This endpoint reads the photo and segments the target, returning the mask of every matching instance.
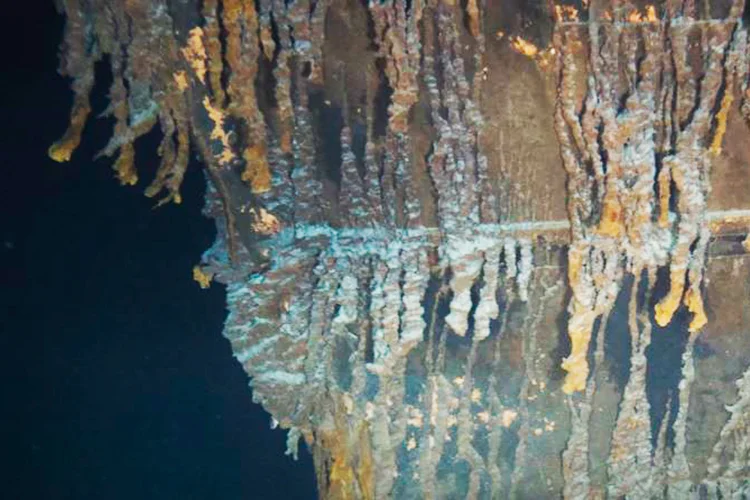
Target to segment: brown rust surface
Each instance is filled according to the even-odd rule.
[[[560,160],[559,148],[553,127],[554,104],[556,92],[553,65],[542,67],[533,59],[512,49],[510,39],[514,36],[521,36],[545,47],[549,34],[544,34],[546,14],[541,2],[529,2],[524,7],[508,2],[500,2],[498,8],[489,12],[485,30],[487,43],[485,79],[482,83],[482,98],[480,106],[486,124],[483,131],[481,144],[488,158],[491,178],[496,191],[501,219],[509,221],[553,220],[566,218],[565,197],[565,173]]]

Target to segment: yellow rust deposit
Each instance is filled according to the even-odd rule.
[[[203,42],[203,30],[199,27],[194,27],[189,33],[188,45],[181,50],[184,57],[190,65],[200,82],[205,84],[206,66],[206,51]]]
[[[743,245],[746,251],[750,252],[750,234],[748,234],[743,243]]]
[[[501,425],[505,428],[509,428],[513,423],[517,419],[518,415],[517,411],[511,409],[507,409],[502,412],[500,420]]]
[[[173,78],[177,87],[180,92],[184,92],[189,86],[186,72],[182,70],[173,73]]]
[[[481,401],[482,395],[481,390],[477,388],[473,388],[471,392],[470,397],[471,401],[475,403],[480,403]]]
[[[352,500],[360,498],[370,500],[375,497],[375,471],[370,438],[369,426],[365,421],[355,429],[338,413],[335,418],[337,427],[329,431],[325,431],[320,434],[322,443],[329,454],[328,479],[328,490],[325,497],[340,500]]]
[[[543,71],[549,67],[554,61],[556,53],[556,49],[551,46],[544,48],[539,47],[530,41],[518,36],[509,36],[508,41],[510,46],[513,51],[519,54],[527,57],[535,62],[540,70]],[[503,31],[499,31],[495,34],[498,40],[503,39],[506,35]]]
[[[594,311],[586,309],[580,302],[574,301],[574,308],[568,326],[568,332],[571,344],[571,351],[569,356],[563,360],[562,368],[567,372],[562,390],[568,395],[585,389],[589,368],[586,358],[595,320],[597,315]]]
[[[218,163],[223,166],[228,165],[235,157],[230,145],[228,133],[224,130],[224,124],[225,116],[222,110],[215,107],[211,104],[210,99],[204,96],[203,104],[210,118],[215,124],[210,136],[211,139],[220,141],[222,145],[222,150],[220,154],[216,156]]]
[[[406,449],[410,451],[416,449],[417,447],[417,443],[415,438],[414,437],[410,437],[407,442],[406,447]]]
[[[333,463],[331,466],[329,474],[329,489],[330,498],[335,499],[352,499],[356,498],[353,486],[355,477],[353,469],[341,456],[334,456]]]
[[[265,145],[257,144],[246,148],[243,154],[245,162],[245,168],[242,174],[242,179],[249,184],[253,193],[258,194],[266,192],[271,189],[271,174],[267,159]]]
[[[664,327],[668,325],[681,302],[684,290],[684,283],[685,275],[684,270],[672,271],[670,278],[670,289],[666,296],[655,306],[655,318],[658,325]]]
[[[407,425],[415,427],[422,427],[424,423],[424,418],[422,412],[418,408],[410,407],[410,415],[407,420]]]
[[[581,273],[583,266],[583,256],[580,251],[575,251],[575,248],[571,248],[568,254],[568,279],[571,286],[578,283]]]
[[[716,116],[716,129],[710,148],[710,153],[715,156],[719,156],[722,151],[722,144],[727,126],[727,119],[729,111],[733,102],[733,96],[732,89],[727,87],[721,102],[721,106],[719,111]]]
[[[538,47],[532,43],[522,38],[517,36],[512,36],[510,40],[511,47],[517,52],[528,57],[532,58],[538,55],[540,51]]]
[[[212,275],[205,272],[200,266],[197,265],[193,267],[192,272],[194,281],[196,281],[202,289],[206,289],[210,287],[210,284],[212,280]]]
[[[708,320],[705,313],[703,300],[699,291],[691,287],[687,291],[685,295],[684,302],[690,312],[694,314],[689,326],[689,331],[692,333],[698,332],[707,324]]]
[[[252,230],[256,233],[264,235],[272,235],[278,233],[281,227],[278,219],[264,208],[260,208],[259,210],[251,209],[250,214],[252,219],[251,226]]]
[[[555,13],[557,21],[566,22],[579,22],[579,14],[578,10],[574,7],[570,5],[555,5]]]
[[[656,10],[653,5],[649,5],[645,7],[645,12],[641,12],[635,9],[630,12],[627,17],[627,21],[631,23],[655,23],[659,21],[659,20],[656,14]]]

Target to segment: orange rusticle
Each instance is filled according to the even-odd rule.
[[[63,137],[54,143],[48,150],[48,156],[52,159],[58,162],[65,162],[69,161],[74,151],[80,143],[82,131],[85,125],[88,116],[91,110],[88,97],[80,95],[77,96],[71,112],[70,120],[70,124]]]
[[[684,302],[690,312],[694,315],[689,325],[689,332],[694,333],[700,331],[708,322],[708,320],[704,308],[704,303],[700,291],[692,287],[687,290],[685,295]]]
[[[666,296],[655,306],[655,318],[658,325],[664,327],[668,325],[679,306],[683,295],[685,283],[685,269],[671,271],[670,282],[670,289]]]
[[[197,265],[193,267],[192,272],[194,281],[196,281],[203,290],[209,288],[212,280],[212,274],[206,272],[199,266]]]
[[[115,163],[114,168],[118,179],[121,185],[136,185],[138,178],[134,163],[135,153],[134,148],[132,143],[126,143],[121,146],[119,156]]]

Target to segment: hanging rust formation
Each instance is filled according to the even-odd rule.
[[[253,398],[271,414],[272,424],[288,430],[288,454],[295,456],[301,438],[313,454],[321,498],[740,498],[750,492],[750,67],[745,2],[739,0],[646,2],[619,0],[550,1],[356,0],[57,0],[67,19],[60,72],[71,78],[74,96],[69,129],[48,151],[53,160],[67,162],[80,142],[89,113],[95,63],[106,60],[113,76],[106,113],[114,118],[113,136],[100,154],[111,156],[121,184],[139,185],[134,142],[155,128],[160,129],[159,166],[144,194],[177,204],[191,151],[198,155],[208,178],[204,214],[217,222],[217,239],[192,272],[200,287],[225,284],[229,312],[223,332],[251,380]]]
[[[573,350],[562,366],[568,371],[565,392],[584,390],[588,373],[586,355],[594,322],[606,310],[610,309],[619,291],[623,271],[638,276],[668,265],[670,278],[669,292],[655,305],[656,324],[666,327],[682,302],[693,316],[688,330],[698,332],[707,322],[701,291],[706,247],[710,237],[706,215],[711,157],[719,154],[737,82],[746,76],[747,32],[739,28],[742,3],[734,1],[724,19],[699,20],[696,6],[667,1],[662,12],[649,5],[643,13],[591,8],[587,22],[579,22],[578,15],[558,6],[554,40],[560,79],[555,121],[570,192],[568,213],[571,224],[571,244],[568,253],[568,275],[573,297],[568,325]]]

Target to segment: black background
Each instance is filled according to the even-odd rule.
[[[157,165],[158,131],[139,141],[137,163],[141,179],[136,187],[120,187],[113,174],[110,159],[92,160],[93,154],[105,144],[113,128],[111,119],[89,119],[81,146],[69,164],[58,164],[46,158],[47,147],[65,131],[72,97],[68,81],[57,74],[57,53],[64,23],[50,1],[3,3],[0,104],[0,167],[2,312],[1,316],[2,404],[3,498],[25,499],[214,498],[229,499],[316,498],[315,480],[311,460],[303,445],[297,464],[284,455],[286,433],[269,430],[269,416],[252,401],[248,381],[221,334],[225,313],[223,288],[215,284],[205,292],[192,281],[191,270],[214,237],[213,223],[199,215],[205,183],[198,163],[192,162],[185,180],[182,205],[153,209],[154,201],[141,195]],[[93,114],[103,112],[110,78],[106,64],[98,65]]]

